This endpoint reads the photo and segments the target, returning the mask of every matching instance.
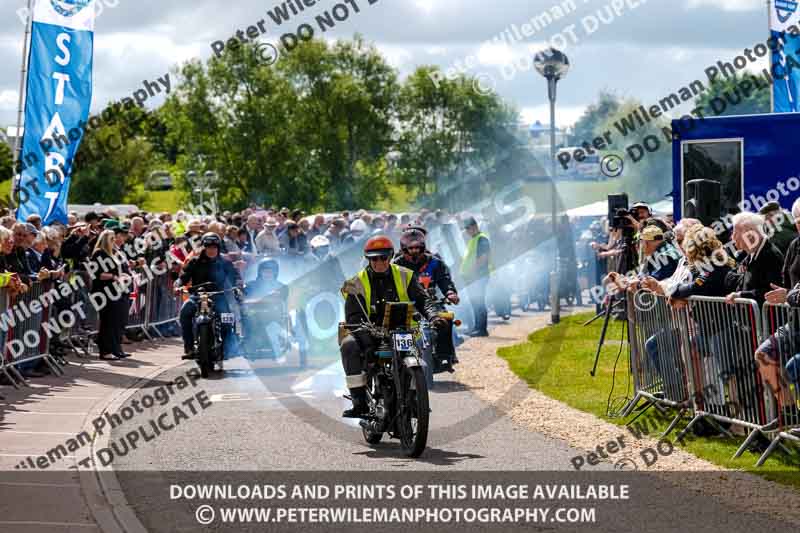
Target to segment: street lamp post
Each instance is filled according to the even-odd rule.
[[[552,210],[553,236],[557,244],[558,236],[557,209],[557,198],[555,178],[556,174],[555,117],[555,107],[557,82],[566,75],[569,69],[569,61],[566,55],[562,52],[552,47],[537,54],[534,58],[534,65],[537,71],[548,81],[548,96],[550,104],[550,143],[552,194]],[[559,273],[558,247],[556,246],[554,257],[554,267],[550,277],[551,324],[556,324],[560,322]]]
[[[203,192],[202,190],[205,185],[200,182],[202,181],[197,172],[193,170],[186,172],[187,181],[191,188],[192,192],[195,192],[195,188],[198,187],[201,189],[199,191],[200,195],[200,203],[202,206],[203,200]]]

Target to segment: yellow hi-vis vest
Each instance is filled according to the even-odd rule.
[[[391,263],[391,271],[399,302],[410,302],[408,294],[408,288],[412,282],[413,271],[408,269]],[[352,281],[356,283],[360,294],[364,297],[366,305],[366,309],[370,314],[369,319],[372,319],[371,287],[368,274],[366,268],[357,274]],[[348,296],[343,293],[344,298]]]
[[[470,273],[477,259],[477,249],[478,243],[481,237],[489,239],[487,235],[481,232],[471,238],[467,245],[467,249],[460,268],[461,275],[465,277]],[[490,258],[488,266],[490,274],[492,272],[493,268]]]

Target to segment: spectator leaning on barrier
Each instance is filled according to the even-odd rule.
[[[759,374],[764,382],[768,384],[778,404],[782,409],[784,418],[796,409],[789,384],[782,378],[780,354],[784,354],[788,361],[786,370],[792,381],[798,387],[797,365],[798,355],[792,353],[800,343],[800,332],[794,324],[785,324],[776,329],[774,334],[761,343],[755,353],[755,359],[758,365]],[[775,305],[786,303],[793,307],[800,307],[800,282],[791,291],[774,285],[772,291],[766,293],[765,301]]]
[[[686,231],[684,248],[693,280],[689,282],[682,283],[676,287],[670,298],[683,299],[693,296],[712,296],[721,297],[726,295],[726,278],[736,267],[736,262],[728,254],[712,229],[698,224],[693,226]]]
[[[798,232],[794,225],[794,221],[791,214],[783,210],[778,202],[772,201],[764,205],[758,212],[765,218],[767,235],[769,236],[769,241],[785,256],[790,245],[798,236]]]
[[[623,273],[611,272],[605,278],[604,283],[612,282],[621,290],[629,289],[633,291],[638,290],[640,281],[649,277],[659,281],[665,280],[671,277],[677,268],[680,257],[680,252],[666,238],[664,229],[665,225],[662,221],[660,224],[647,223],[639,234],[639,243],[642,259],[637,276],[626,278]]]
[[[789,414],[788,410],[795,409],[789,385],[782,377],[779,356],[782,352],[789,359],[786,369],[790,379],[796,387],[800,386],[797,373],[799,357],[791,352],[800,344],[800,332],[795,325],[785,324],[777,329],[775,333],[763,342],[756,351],[755,356],[761,377],[771,388],[779,404],[784,410],[784,416]],[[793,307],[800,307],[800,237],[796,237],[789,246],[782,270],[782,286],[772,285],[772,290],[765,294],[766,302],[776,305],[787,303]],[[800,230],[800,198],[792,205],[792,215],[799,232]]]
[[[3,253],[0,256],[0,286],[8,289],[14,294],[26,292],[29,288],[21,280],[18,274],[13,273],[8,267],[6,262],[6,258],[13,250],[13,235],[11,231],[4,227],[0,227],[0,249]]]
[[[39,234],[32,225],[28,225],[24,223],[16,223],[12,229],[14,246],[12,251],[7,257],[7,265],[10,271],[17,273],[24,283],[29,284],[31,279],[36,277],[36,273],[32,268],[29,262],[27,251],[30,247],[36,234]]]
[[[773,284],[777,285],[781,283],[781,272],[784,261],[781,253],[764,235],[764,218],[759,214],[743,212],[733,216],[733,226],[732,239],[737,249],[741,251],[738,268],[735,272],[728,273],[726,280],[726,287],[729,293],[726,297],[726,302],[733,305],[735,298],[745,298],[754,299],[760,307],[764,301],[766,293],[770,291]]]
[[[692,274],[686,255],[686,251],[683,245],[686,234],[689,229],[696,225],[702,226],[699,220],[691,218],[683,218],[673,230],[675,246],[681,254],[673,274],[669,277],[660,281],[650,276],[646,276],[641,282],[641,286],[646,289],[658,294],[670,296],[679,284],[693,281]]]
[[[796,236],[789,246],[786,252],[782,272],[782,287],[788,288],[792,288],[800,282],[800,236]],[[792,216],[795,222],[796,230],[800,233],[800,198],[794,201],[792,208]]]

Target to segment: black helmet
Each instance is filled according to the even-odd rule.
[[[261,261],[258,265],[257,270],[258,276],[260,276],[262,271],[267,270],[272,270],[274,278],[278,279],[279,271],[279,264],[276,260],[267,258]]]
[[[221,245],[221,240],[219,236],[214,233],[210,232],[203,235],[201,241],[201,245],[204,247],[211,246],[215,246],[219,248]]]

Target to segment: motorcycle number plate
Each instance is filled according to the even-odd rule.
[[[394,336],[395,346],[395,350],[402,352],[409,351],[413,348],[414,344],[413,337],[411,334],[397,334]]]
[[[233,324],[234,322],[234,314],[232,313],[221,313],[221,322],[224,324]]]

